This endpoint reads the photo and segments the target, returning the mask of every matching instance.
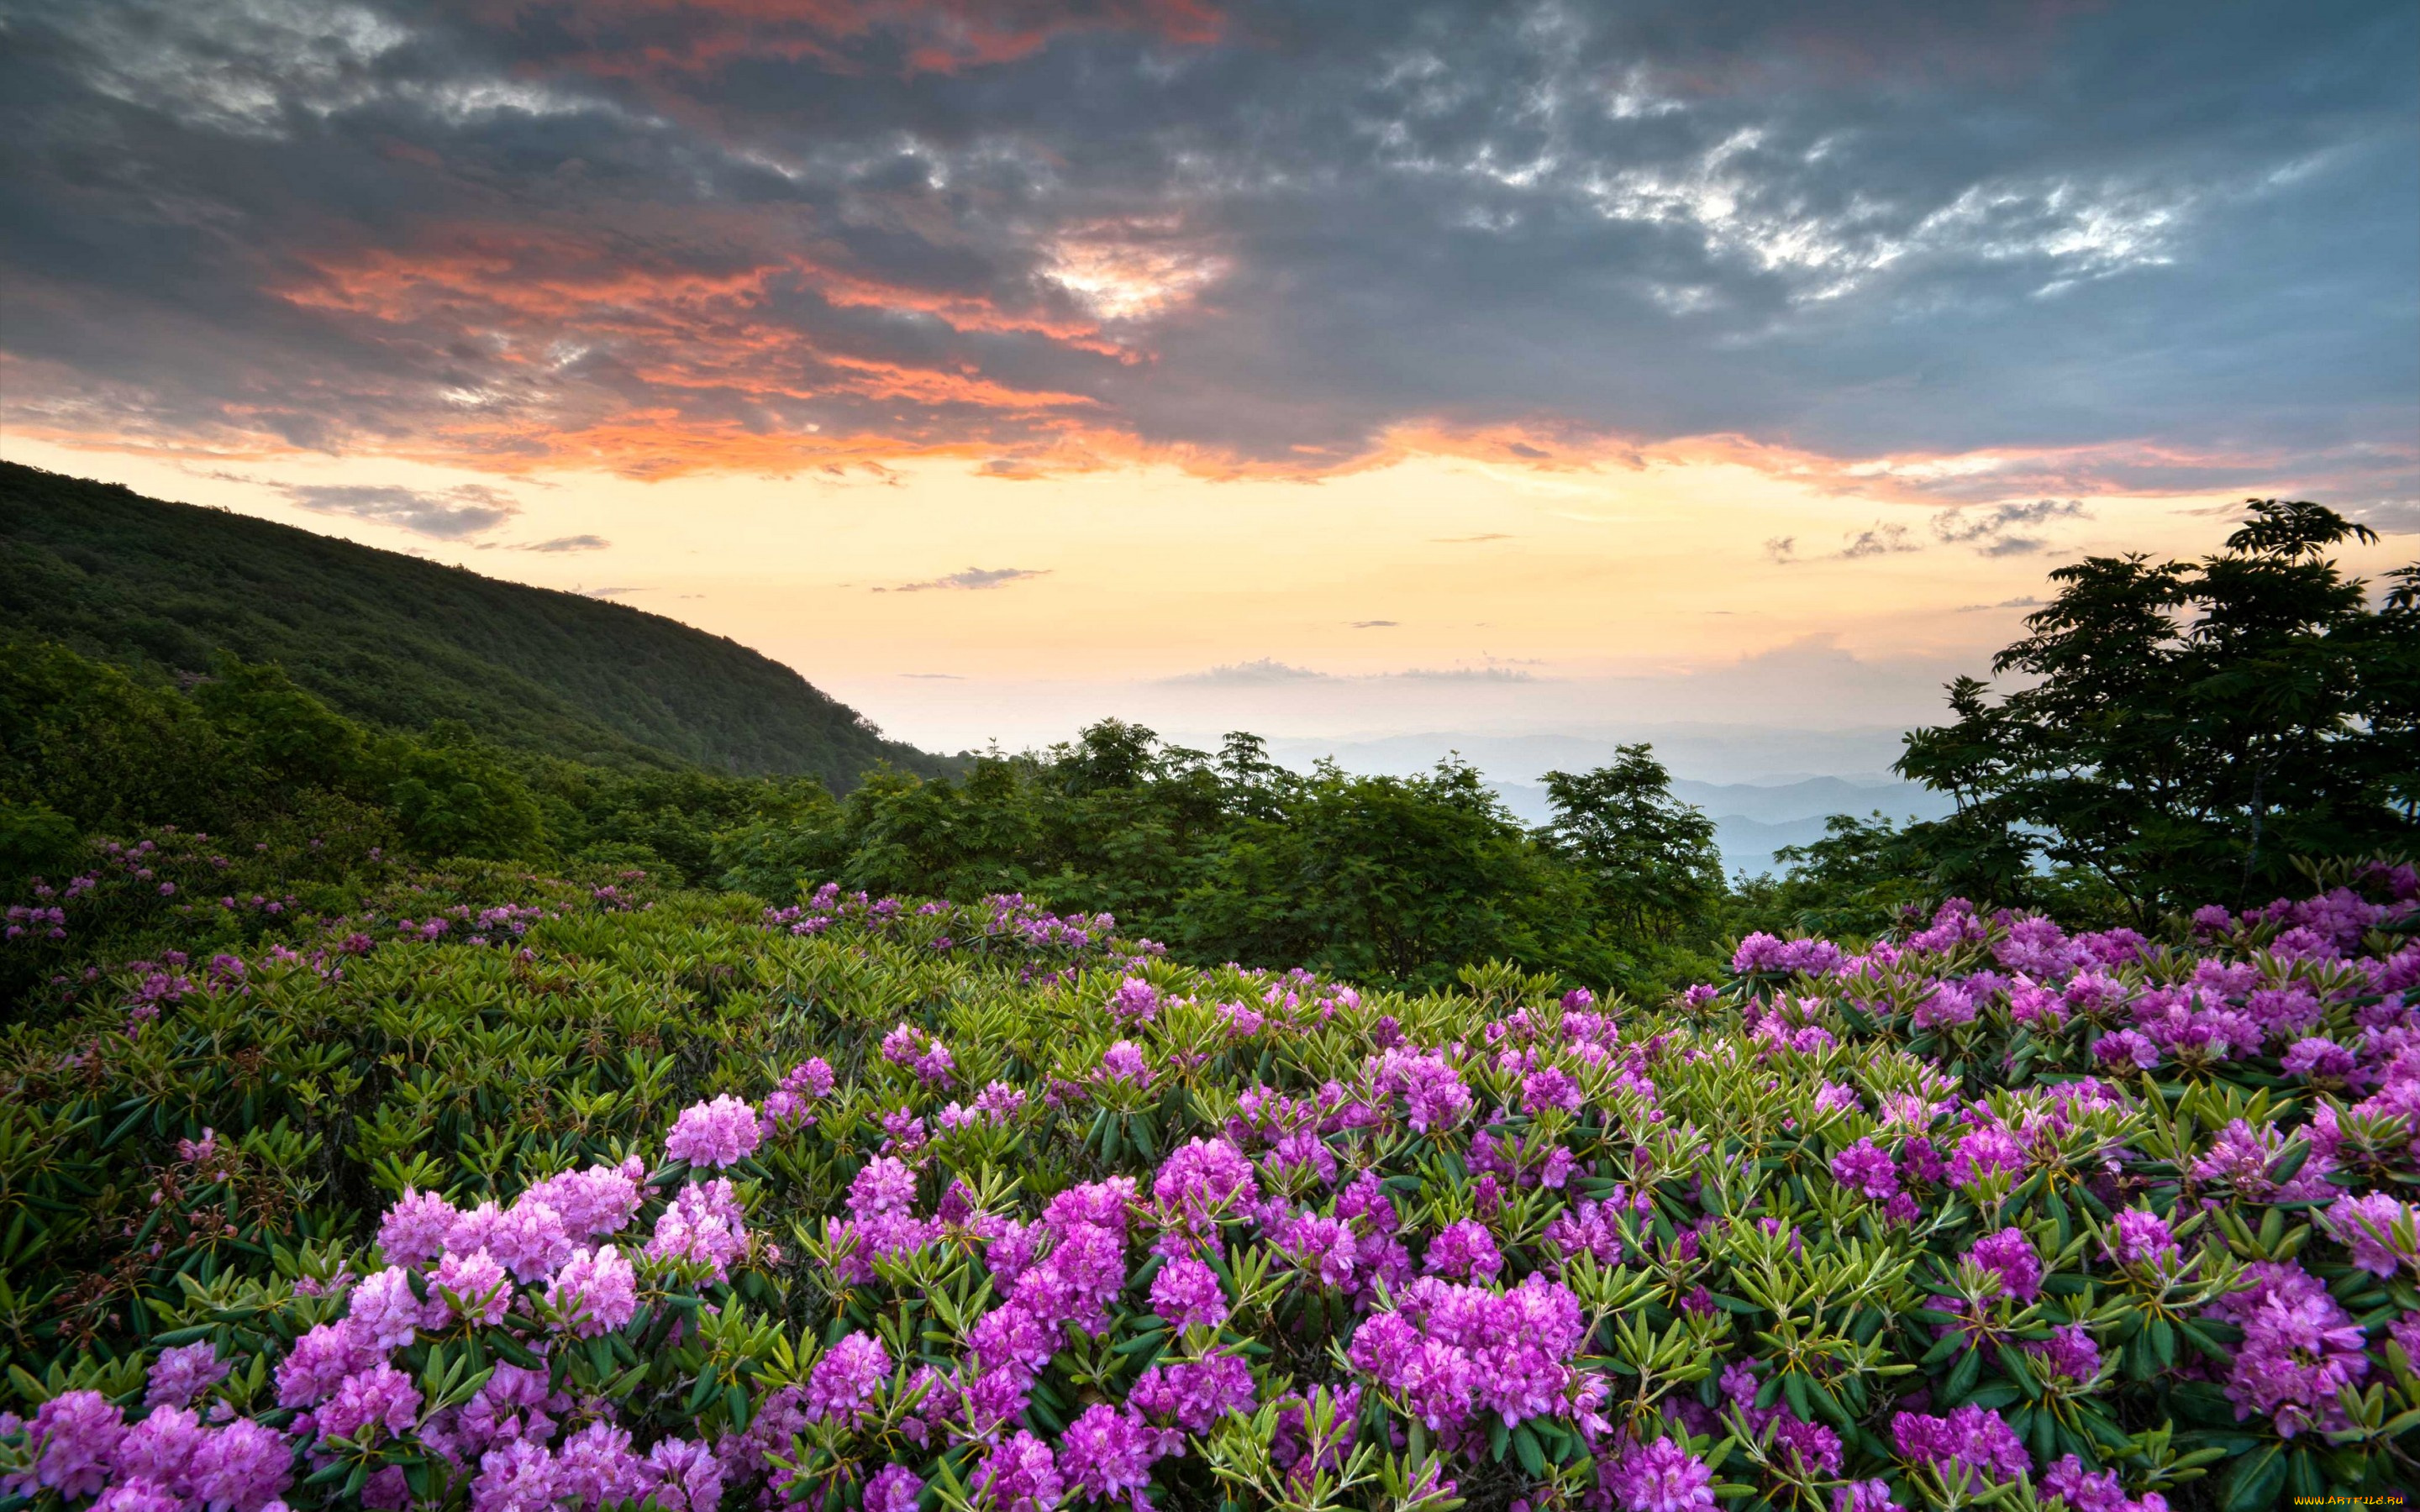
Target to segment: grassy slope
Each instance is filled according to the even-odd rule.
[[[450,717],[505,745],[612,763],[685,763],[739,774],[812,774],[843,791],[877,761],[929,774],[955,765],[880,735],[790,669],[733,641],[628,607],[512,583],[225,512],[151,500],[126,489],[0,462],[0,632],[48,638],[122,664],[197,672],[221,647],[251,661],[272,661],[344,712],[386,726],[413,730]]]

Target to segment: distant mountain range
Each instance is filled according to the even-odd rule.
[[[1675,796],[1699,808],[1714,820],[1716,843],[1723,855],[1726,872],[1755,874],[1775,870],[1774,853],[1784,846],[1804,844],[1823,837],[1827,816],[1845,812],[1862,818],[1876,810],[1896,821],[1940,818],[1952,810],[1950,796],[1906,781],[1863,782],[1834,777],[1817,777],[1781,784],[1713,783],[1676,778],[1670,786]],[[1497,782],[1492,784],[1509,808],[1528,824],[1543,824],[1552,815],[1544,788],[1531,784]]]
[[[1874,724],[1822,729],[1768,723],[1658,722],[1618,718],[1619,710],[1575,710],[1575,727],[1552,733],[1450,730],[1356,738],[1271,737],[1267,745],[1273,758],[1301,769],[1321,759],[1333,759],[1347,771],[1401,776],[1424,771],[1450,754],[1460,756],[1494,779],[1530,783],[1547,770],[1581,771],[1606,764],[1623,743],[1647,742],[1668,769],[1703,782],[1768,787],[1824,775],[1864,784],[1892,784],[1889,767],[1901,752],[1904,724]],[[1217,749],[1216,732],[1183,732],[1187,744]]]
[[[844,792],[878,762],[928,775],[955,771],[960,764],[890,739],[792,670],[736,642],[642,610],[569,593],[528,587],[230,513],[148,499],[124,488],[0,462],[0,637],[43,638],[139,671],[188,679],[207,672],[216,651],[282,666],[294,680],[346,714],[389,729],[418,730],[450,717],[505,746],[613,764],[687,764],[735,774],[811,775]]]
[[[1775,869],[1774,852],[1823,838],[1827,816],[1843,812],[1863,818],[1878,810],[1893,820],[1944,818],[1953,808],[1949,796],[1888,776],[1885,769],[1901,748],[1901,731],[1885,725],[1804,731],[1760,725],[1641,724],[1619,728],[1544,734],[1444,731],[1343,741],[1292,737],[1270,740],[1271,754],[1294,766],[1331,758],[1351,771],[1404,775],[1427,769],[1450,752],[1478,766],[1512,813],[1530,825],[1544,824],[1552,814],[1538,775],[1551,769],[1583,771],[1610,761],[1622,742],[1648,741],[1669,770],[1701,774],[1673,779],[1672,792],[1714,818],[1726,872],[1757,874]],[[1854,775],[1807,775],[1809,768]]]

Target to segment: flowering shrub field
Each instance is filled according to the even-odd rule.
[[[1179,967],[1104,917],[1050,918],[1013,898],[920,905],[823,891],[776,911],[730,897],[569,893],[332,926],[325,937],[65,982],[70,1004],[0,1040],[0,1328],[13,1401],[0,1427],[6,1505],[209,1512],[341,1506],[810,1508],[1713,1507],[2267,1508],[2295,1495],[2420,1485],[2420,884],[2376,868],[2319,897],[2240,915],[2207,909],[2161,940],[1946,906],[1923,928],[1864,949],[1752,935],[1727,980],[1653,1005],[1607,1001],[1500,966],[1428,995],[1366,994],[1307,975]]]

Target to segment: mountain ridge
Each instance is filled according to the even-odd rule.
[[[455,718],[501,746],[613,764],[687,765],[739,775],[811,775],[844,792],[878,763],[927,776],[956,770],[956,762],[893,740],[794,670],[732,640],[627,605],[520,584],[214,508],[154,500],[126,488],[0,460],[0,634],[51,640],[136,671],[191,680],[222,650],[252,662],[272,662],[339,711],[383,727],[411,730]]]

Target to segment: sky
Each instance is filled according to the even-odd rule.
[[[2348,562],[2373,574],[2420,554],[2420,8],[2407,3],[2084,4],[2052,0],[1235,5],[1183,0],[0,0],[0,455],[668,613],[783,659],[896,735],[937,748],[1044,743],[1112,713],[1198,742],[1246,726],[1304,749],[1652,739],[1709,781],[1879,773],[1953,674],[1983,671],[2063,563],[2095,552],[2211,550],[2248,495],[2318,498],[2382,533]]]

